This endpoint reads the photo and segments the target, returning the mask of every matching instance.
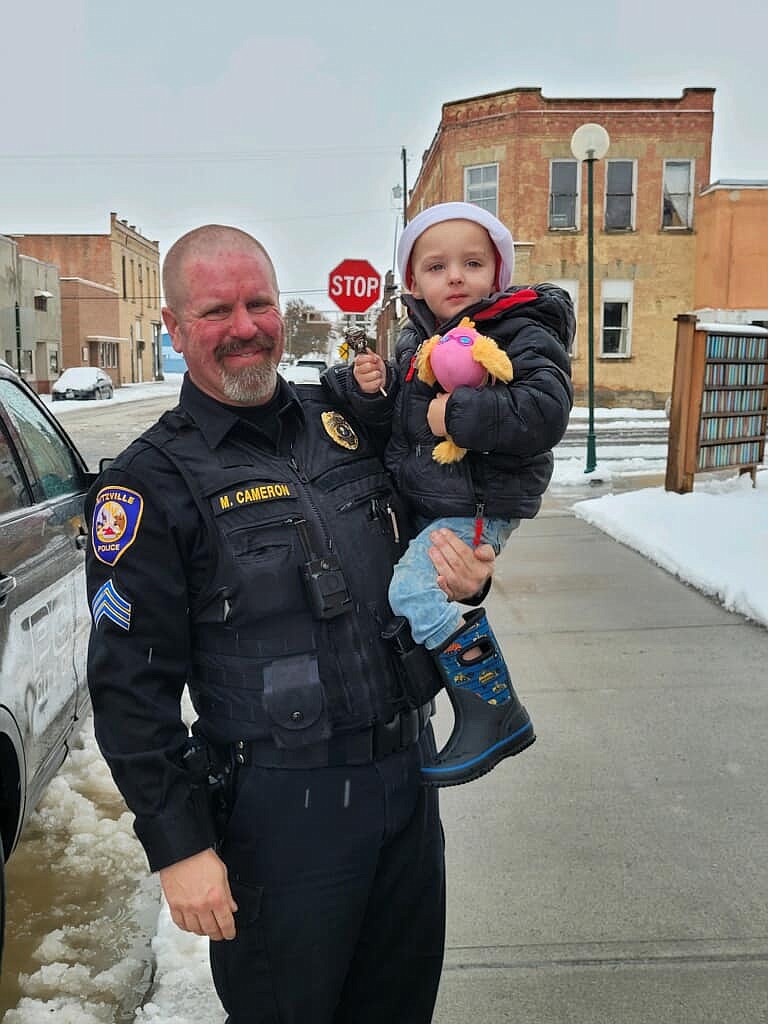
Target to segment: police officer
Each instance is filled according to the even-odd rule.
[[[419,766],[435,749],[428,721],[434,684],[410,685],[391,646],[383,637],[390,615],[385,598],[392,568],[410,536],[400,503],[380,460],[380,437],[354,421],[344,405],[344,370],[328,373],[322,386],[290,387],[276,373],[284,342],[277,283],[270,257],[256,239],[234,228],[207,225],[180,238],[164,263],[165,319],[175,349],[184,355],[189,369],[178,405],[120,455],[100,477],[88,498],[91,542],[86,571],[93,622],[88,671],[98,743],[135,818],[135,827],[179,928],[210,937],[213,978],[231,1024],[426,1024],[431,1018],[442,963],[444,930],[444,860],[436,790],[421,786]],[[488,582],[492,551],[473,552],[447,532],[435,537],[434,562],[451,597],[470,596]],[[186,685],[196,714],[192,747],[180,707]],[[206,759],[204,771],[191,770],[190,751]]]

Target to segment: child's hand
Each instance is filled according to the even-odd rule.
[[[450,395],[446,393],[441,393],[430,402],[427,413],[427,421],[430,429],[433,435],[441,437],[445,437],[447,433],[445,418],[446,412],[446,405]]]
[[[382,390],[386,383],[386,365],[380,356],[374,352],[367,350],[355,358],[353,369],[354,378],[362,391],[367,394],[373,394]]]

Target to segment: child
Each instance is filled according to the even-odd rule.
[[[516,697],[498,645],[481,608],[464,616],[442,591],[428,554],[431,531],[447,526],[469,543],[490,543],[498,554],[521,519],[536,516],[553,470],[552,448],[565,433],[572,399],[568,350],[575,326],[570,296],[554,285],[510,289],[515,250],[510,232],[496,217],[472,203],[445,203],[423,210],[405,228],[398,247],[398,269],[409,294],[403,297],[410,316],[398,339],[394,364],[387,366],[377,354],[368,351],[356,358],[353,372],[360,394],[351,396],[357,413],[380,422],[390,402],[393,426],[385,460],[414,516],[419,533],[395,568],[389,596],[393,611],[408,618],[414,640],[433,652],[457,714],[453,735],[434,765],[423,770],[433,784],[458,784],[488,772],[501,758],[522,751],[535,739],[530,719]],[[456,326],[467,316],[482,334],[493,339],[511,360],[513,375],[509,384],[493,378],[484,386],[458,387],[448,394],[416,372],[418,352],[427,340]],[[447,436],[467,454],[449,465],[433,459],[434,448]],[[473,728],[458,720],[464,710]]]

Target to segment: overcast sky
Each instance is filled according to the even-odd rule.
[[[391,265],[400,206],[391,189],[402,181],[401,147],[406,146],[408,182],[412,184],[438,124],[443,102],[515,87],[539,86],[547,97],[679,97],[686,86],[716,87],[712,178],[768,178],[768,77],[765,73],[766,5],[752,0],[649,0],[632,5],[596,0],[526,4],[489,0],[477,7],[463,0],[394,0],[374,6],[343,0],[322,4],[301,0],[266,5],[262,0],[128,0],[40,0],[4,5],[0,47],[3,98],[0,144],[0,232],[106,233],[111,209],[161,244],[161,257],[176,236],[203,222],[233,223],[257,235],[274,255],[284,296],[297,291],[327,310],[327,274],[342,257],[368,258],[382,274]]]

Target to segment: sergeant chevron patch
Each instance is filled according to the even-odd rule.
[[[108,580],[95,594],[92,604],[92,612],[94,624],[97,629],[103,617],[108,619],[124,630],[129,631],[131,621],[132,605],[119,594],[112,580]]]

